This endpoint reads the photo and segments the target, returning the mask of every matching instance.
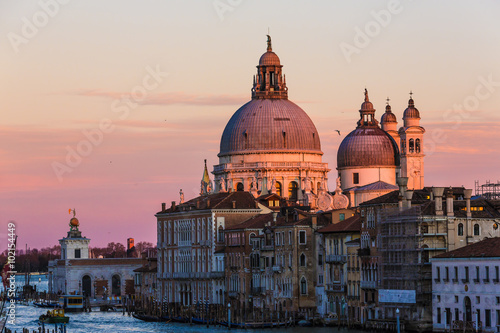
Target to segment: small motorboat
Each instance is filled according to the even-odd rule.
[[[39,318],[39,320],[45,323],[68,323],[69,321],[69,317],[65,315],[64,309],[59,308],[51,310],[48,310],[46,314],[42,314]]]

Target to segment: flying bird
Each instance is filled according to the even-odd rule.
[[[339,135],[340,137],[341,133],[339,130],[338,130],[333,130],[336,131]]]

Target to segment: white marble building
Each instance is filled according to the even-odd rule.
[[[454,327],[475,327],[478,323],[484,332],[500,332],[500,237],[493,237],[431,258],[432,268],[432,284],[433,328],[435,332],[444,331]]]

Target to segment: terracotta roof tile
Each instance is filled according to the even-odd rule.
[[[435,256],[434,258],[460,258],[483,257],[500,257],[500,237],[495,237],[493,238],[488,238],[481,241],[464,247]]]
[[[334,224],[327,225],[327,226],[318,230],[319,233],[330,233],[353,232],[360,232],[361,228],[361,216],[357,214],[347,219]]]

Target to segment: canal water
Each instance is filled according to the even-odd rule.
[[[225,327],[212,327],[208,328],[202,325],[192,325],[180,323],[158,323],[144,322],[127,315],[123,315],[122,312],[103,312],[96,311],[88,313],[66,313],[71,318],[66,327],[68,333],[109,333],[132,332],[150,333],[159,332],[185,333],[208,332],[226,332],[229,330]],[[39,326],[38,319],[41,314],[46,313],[47,309],[39,308],[32,306],[22,305],[18,303],[15,309],[16,313],[15,324],[8,324],[5,326],[13,331],[22,332],[23,327],[32,330],[37,330]],[[362,331],[332,328],[328,327],[309,328],[293,327],[295,328],[279,329],[239,330],[231,329],[231,332],[261,332],[270,333],[282,331],[292,333],[331,333],[335,332],[352,333],[366,333]],[[37,291],[47,291],[47,276],[41,275],[39,276],[32,276],[30,280],[31,284],[37,284]],[[24,285],[24,276],[16,276],[16,283],[20,286]],[[54,325],[45,324],[45,328],[53,329]]]

